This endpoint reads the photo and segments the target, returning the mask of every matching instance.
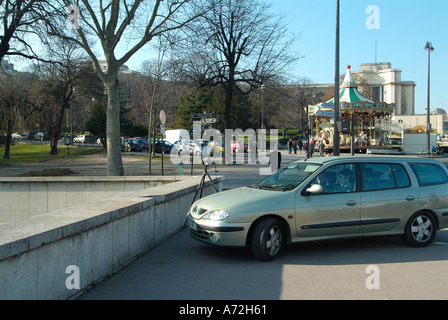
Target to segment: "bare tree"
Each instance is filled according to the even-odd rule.
[[[129,1],[123,0],[99,1],[94,5],[93,1],[81,0],[76,1],[76,6],[72,6],[72,2],[67,0],[59,0],[62,6],[69,9],[71,21],[67,21],[65,16],[58,29],[50,20],[48,24],[51,35],[55,35],[77,43],[86,51],[92,60],[96,71],[103,82],[107,91],[107,173],[111,176],[124,175],[121,153],[120,128],[120,105],[118,76],[119,68],[146,44],[156,37],[162,36],[166,33],[183,27],[200,16],[214,4],[215,0],[163,0],[145,1],[139,0]],[[99,43],[106,62],[106,68],[102,68],[98,56],[95,52],[94,43]],[[118,57],[118,49],[126,48],[122,56]],[[66,23],[76,31],[64,28]]]
[[[22,79],[15,76],[10,76],[0,75],[1,80],[7,80],[0,88],[0,129],[3,129],[6,133],[5,149],[3,157],[5,159],[9,159],[10,155],[11,135],[15,126],[15,124],[20,116],[19,108],[23,100],[22,88],[20,84]],[[4,78],[8,77],[8,79]]]
[[[55,155],[58,153],[57,146],[58,141],[66,113],[70,108],[74,101],[78,100],[85,96],[90,100],[98,96],[98,85],[99,79],[92,77],[91,65],[86,61],[86,57],[83,51],[75,43],[59,38],[53,42],[48,54],[55,63],[42,63],[36,67],[36,73],[40,73],[41,84],[40,88],[36,91],[36,95],[40,98],[40,103],[45,107],[40,111],[43,119],[42,123],[48,131],[50,137],[51,155]],[[86,68],[87,64],[90,68]],[[90,73],[91,77],[87,77]]]
[[[26,122],[28,118],[37,111],[41,111],[41,106],[36,103],[36,96],[34,93],[37,81],[36,75],[27,73],[23,74],[16,74],[10,75],[0,74],[0,83],[2,84],[0,87],[0,131],[4,131],[6,135],[4,158],[6,159],[10,158],[11,135],[13,130],[17,130],[21,123]]]
[[[235,90],[247,93],[279,75],[287,73],[287,68],[300,57],[289,51],[299,36],[288,34],[284,18],[269,14],[270,6],[260,1],[246,0],[224,0],[195,25],[196,41],[188,41],[190,45],[184,55],[186,73],[199,85],[221,85],[225,91],[225,114],[226,128],[231,128],[232,124],[231,118],[232,102]]]
[[[31,59],[40,59],[34,48],[32,47],[32,43],[36,44],[36,40],[45,43],[46,34],[43,28],[43,23],[44,19],[51,20],[56,12],[51,5],[51,1],[39,0],[0,0],[0,62],[6,55],[13,56],[19,56]]]

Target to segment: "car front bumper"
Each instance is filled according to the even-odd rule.
[[[189,213],[186,218],[186,223],[190,233],[191,237],[199,241],[210,244],[220,246],[243,247],[246,245],[247,234],[251,224],[249,223],[240,223],[236,224],[205,220],[195,220]]]

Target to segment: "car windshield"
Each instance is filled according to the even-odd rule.
[[[318,169],[321,165],[320,164],[301,162],[293,163],[287,166],[280,169],[273,174],[269,176],[264,178],[256,183],[249,187],[271,190],[280,191],[286,191],[294,189],[299,185]]]

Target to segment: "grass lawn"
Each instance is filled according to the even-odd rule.
[[[33,144],[23,143],[16,143],[11,146],[10,153],[10,159],[3,159],[5,147],[0,145],[0,164],[5,165],[11,165],[20,162],[35,162],[63,158],[67,157],[67,146],[58,146],[58,155],[50,155],[50,145]],[[78,147],[70,146],[69,153],[70,157],[75,156],[96,154],[105,152],[102,148],[94,148]]]

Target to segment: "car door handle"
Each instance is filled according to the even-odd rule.
[[[350,200],[346,202],[347,207],[348,206],[352,206],[356,205],[356,201],[354,200]]]
[[[413,201],[417,198],[414,196],[407,196],[406,199],[408,201]]]

